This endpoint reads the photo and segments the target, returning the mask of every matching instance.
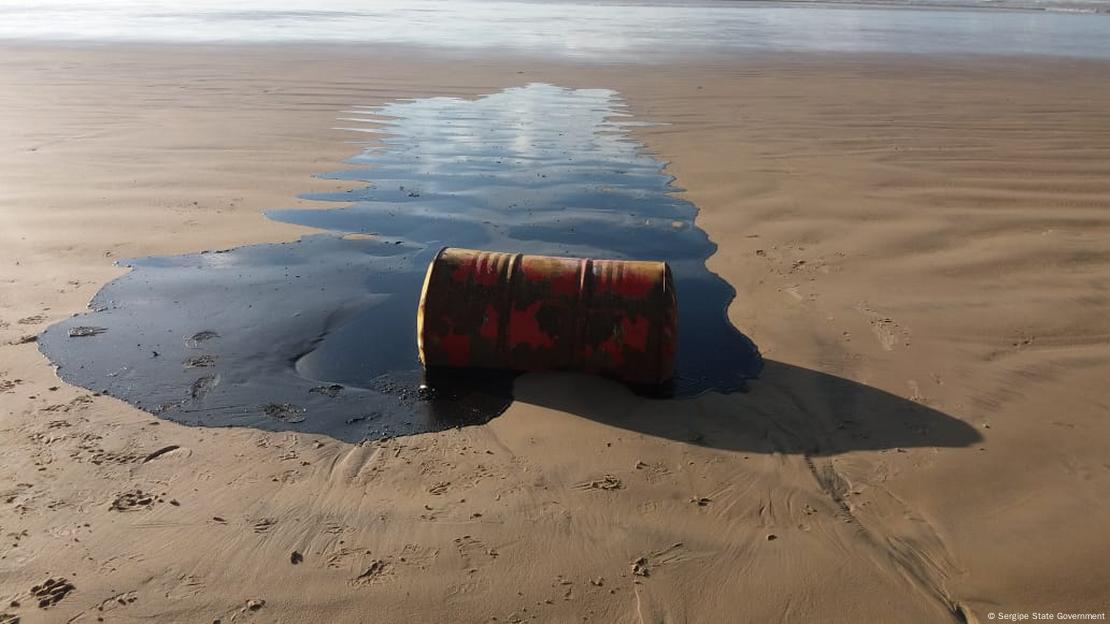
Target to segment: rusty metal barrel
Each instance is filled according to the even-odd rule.
[[[666,262],[603,260],[492,252],[444,247],[428,267],[418,309],[417,336],[420,359],[426,368],[463,367],[507,369],[523,371],[570,370],[606,375],[636,384],[663,384],[673,376],[677,334],[677,308],[671,272]]]

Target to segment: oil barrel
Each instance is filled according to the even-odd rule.
[[[677,336],[677,306],[671,272],[666,262],[587,259],[443,248],[428,266],[417,313],[417,338],[420,360],[426,368],[476,367],[524,371],[569,370],[606,375],[637,384],[665,384],[673,375]]]

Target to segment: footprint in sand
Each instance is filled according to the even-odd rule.
[[[43,413],[69,413],[75,411],[82,411],[92,405],[94,401],[91,395],[83,395],[77,397],[66,403],[52,404],[41,409]]]
[[[391,579],[393,575],[393,567],[389,562],[379,559],[375,559],[370,562],[360,574],[350,581],[351,586],[365,586],[379,584]]]
[[[214,366],[218,357],[210,354],[203,354],[187,358],[183,363],[183,364],[186,369],[195,368],[205,368]]]
[[[637,461],[634,467],[649,483],[655,483],[660,481],[669,476],[671,472],[664,462],[649,463],[642,461]]]
[[[408,565],[415,566],[420,569],[426,569],[439,555],[440,549],[424,547],[417,544],[408,543],[404,545],[400,552],[394,557],[399,565]],[[495,558],[497,556],[496,552],[491,550]]]
[[[892,351],[897,341],[897,336],[896,334],[897,326],[890,318],[872,319],[870,324],[880,343],[884,350]]]
[[[326,566],[330,568],[337,568],[350,567],[350,559],[370,554],[370,550],[360,549],[356,549],[340,547],[324,557]]]
[[[190,398],[197,401],[202,400],[209,394],[209,392],[219,384],[219,375],[205,375],[195,380],[190,387]]]
[[[111,597],[101,602],[97,607],[97,611],[101,613],[112,611],[121,607],[125,607],[135,603],[138,599],[136,591],[128,591]]]
[[[869,318],[869,323],[882,348],[887,351],[892,351],[899,343],[906,347],[910,346],[910,332],[888,316],[883,315],[875,311],[865,302],[860,302],[855,308]]]
[[[309,389],[309,392],[323,395],[332,398],[338,397],[344,389],[344,386],[337,384],[331,384],[327,385],[316,386]]]
[[[575,489],[584,490],[602,490],[609,491],[618,490],[623,488],[623,482],[618,478],[612,475],[605,475],[599,479],[591,480],[579,483],[575,485]]]
[[[217,332],[209,330],[205,330],[196,333],[190,336],[185,339],[185,346],[192,349],[199,349],[203,343],[221,337]]]
[[[263,413],[268,417],[287,423],[299,423],[305,421],[305,409],[290,403],[271,403],[266,405],[262,406]]]
[[[261,610],[267,603],[265,599],[246,599],[239,605],[225,611],[222,616],[211,619],[212,624],[223,624],[238,621],[240,616],[250,617]]]
[[[453,540],[464,567],[468,572],[472,573],[489,564],[500,555],[495,549],[489,547],[481,540],[467,534]]]
[[[253,532],[260,534],[268,532],[278,521],[271,518],[262,518],[254,523],[253,528]]]
[[[68,594],[77,588],[65,578],[49,578],[42,583],[31,588],[30,592],[32,597],[37,600],[38,608],[45,609],[55,605],[65,598]]]
[[[639,557],[630,562],[631,572],[634,576],[649,577],[654,569],[671,564],[678,563],[693,558],[683,543],[679,542],[661,550],[652,552],[647,555]]]
[[[157,503],[163,502],[159,496],[145,492],[140,489],[136,489],[120,494],[111,504],[109,509],[113,511],[126,512],[152,508]]]
[[[130,453],[106,451],[98,447],[90,447],[83,444],[79,446],[78,450],[70,454],[70,457],[76,461],[81,462],[85,461],[98,466],[108,464],[114,464],[119,465],[142,462],[142,456]],[[86,459],[85,454],[90,453]]]

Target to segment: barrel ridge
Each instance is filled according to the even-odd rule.
[[[508,269],[506,287],[502,289],[503,296],[498,307],[499,318],[497,351],[501,362],[509,362],[511,358],[509,343],[509,327],[513,304],[513,294],[520,276],[520,267],[524,254],[520,253],[514,253],[511,258]]]
[[[591,276],[593,265],[593,259],[585,258],[579,264],[579,285],[574,313],[573,329],[571,349],[572,357],[575,361],[585,362],[583,355],[585,346],[586,316],[583,311],[590,309],[592,300],[592,281]]]

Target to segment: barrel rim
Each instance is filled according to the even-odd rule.
[[[418,354],[418,359],[422,365],[426,365],[424,346],[424,317],[426,301],[429,285],[440,258],[450,247],[445,245],[438,251],[429,264],[421,290],[417,310],[416,327]]]
[[[669,328],[671,333],[670,340],[666,340],[660,335],[657,341],[656,360],[667,365],[659,371],[658,384],[664,384],[673,379],[675,374],[676,359],[673,355],[669,358],[663,357],[663,351],[666,342],[676,348],[679,338],[677,293],[675,287],[671,265],[665,261],[661,261],[662,267],[662,294],[670,303],[669,307],[671,314]],[[658,331],[662,334],[667,328],[666,318],[661,318]],[[667,311],[663,311],[664,317]]]

